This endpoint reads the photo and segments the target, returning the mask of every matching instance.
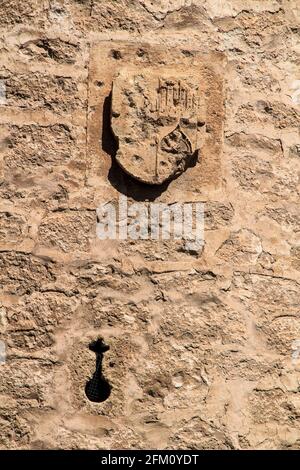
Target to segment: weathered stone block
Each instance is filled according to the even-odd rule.
[[[224,111],[223,71],[225,64],[222,54],[200,54],[196,51],[166,50],[162,47],[138,46],[128,43],[111,44],[102,43],[93,47],[90,74],[89,125],[88,129],[90,174],[91,179],[100,173],[102,179],[108,176],[109,163],[108,154],[115,158],[124,171],[136,180],[151,185],[160,185],[177,177],[190,167],[190,171],[180,178],[176,188],[181,184],[188,185],[191,191],[201,192],[210,187],[216,188],[220,185],[221,173],[222,131]]]

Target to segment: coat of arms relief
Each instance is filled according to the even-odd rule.
[[[205,103],[204,94],[192,73],[188,71],[175,76],[174,71],[152,71],[150,75],[135,68],[123,68],[113,82],[112,105],[112,129],[118,142],[117,161],[124,171],[136,179],[144,183],[157,185],[176,177],[199,160],[199,153],[205,137]]]

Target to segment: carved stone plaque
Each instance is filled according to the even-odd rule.
[[[133,67],[127,67],[119,71],[113,83],[112,102],[112,129],[118,141],[117,161],[126,172],[138,180],[150,184],[160,184],[180,174],[189,166],[195,163],[199,157],[198,153],[205,138],[205,100],[195,75],[191,72],[177,74],[174,70],[143,70]]]
[[[151,185],[156,185],[152,192],[168,189],[169,194],[180,194],[181,198],[190,199],[195,194],[204,196],[221,187],[222,177],[222,150],[224,111],[224,94],[223,83],[225,74],[226,60],[222,53],[206,53],[167,46],[120,41],[108,42],[102,41],[92,46],[90,63],[88,96],[89,104],[87,138],[88,145],[87,160],[87,176],[89,184],[98,188],[100,195],[103,184],[112,195],[116,189],[123,191],[123,185],[132,192],[140,190],[139,181],[149,184],[147,191],[151,191]],[[124,178],[122,169],[128,174],[132,176],[133,180]]]

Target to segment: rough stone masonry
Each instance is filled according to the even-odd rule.
[[[295,0],[78,0],[0,0],[0,329],[1,351],[0,378],[0,448],[9,449],[300,449],[300,329],[299,284],[300,257],[299,174],[300,152],[299,125],[300,110],[299,39],[300,6]],[[205,204],[205,245],[197,252],[184,249],[182,240],[99,240],[96,235],[97,207],[105,201],[117,202],[121,193],[131,202],[170,204],[201,201]],[[95,373],[95,354],[88,346],[101,336],[107,347],[98,364],[110,394],[100,402],[89,401],[84,389]]]

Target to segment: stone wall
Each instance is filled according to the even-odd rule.
[[[0,332],[7,349],[6,363],[0,364],[0,448],[35,449],[78,448],[125,449],[285,449],[300,448],[300,363],[297,359],[297,342],[300,338],[299,295],[300,244],[299,239],[299,115],[300,93],[299,58],[299,3],[294,0],[0,0],[0,80],[5,94],[0,105]],[[155,54],[149,59],[148,50],[160,50],[166,65],[176,49],[179,62],[199,53],[222,57],[222,93],[210,96],[223,110],[219,117],[221,129],[219,177],[205,182],[205,167],[198,178],[193,167],[161,189],[145,186],[127,177],[113,160],[114,145],[103,103],[111,87],[110,71],[126,64],[123,52],[135,48],[142,71],[156,64]],[[130,240],[99,240],[96,236],[96,209],[103,200],[118,200],[120,194],[127,195],[130,201],[180,202],[205,201],[205,246],[197,253],[184,250],[180,241]],[[95,369],[95,356],[87,345],[100,335],[110,347],[103,358],[103,374],[112,387],[110,398],[95,404],[85,396],[85,386]],[[107,63],[101,68],[94,76],[94,65]],[[217,156],[212,150],[208,155],[208,162]]]

